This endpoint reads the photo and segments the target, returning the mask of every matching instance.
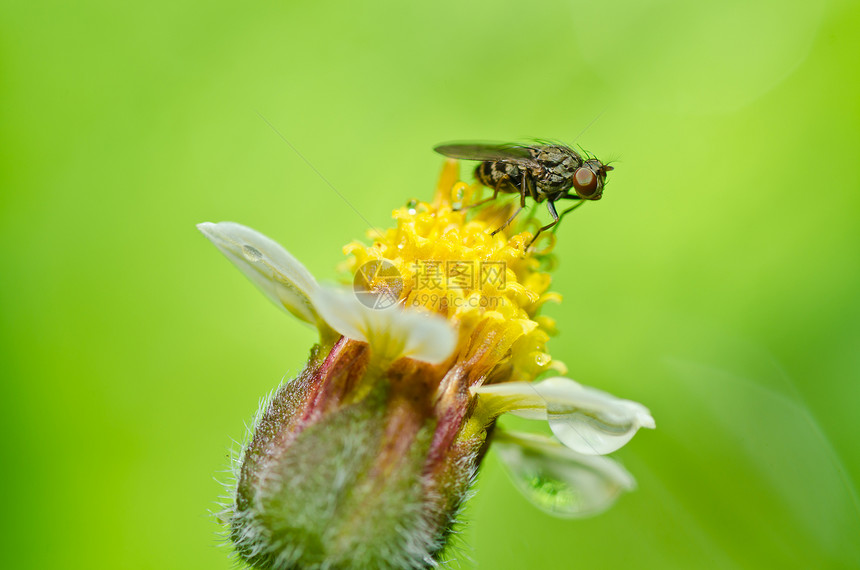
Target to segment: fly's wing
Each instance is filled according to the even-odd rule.
[[[532,162],[533,160],[530,147],[513,144],[462,143],[452,143],[435,146],[434,151],[438,153],[455,159],[464,160],[487,161]]]

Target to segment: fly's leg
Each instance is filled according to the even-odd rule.
[[[523,210],[524,206],[522,204],[507,221],[501,226],[489,234],[493,236],[500,231],[507,227],[519,213]],[[524,197],[520,202],[524,203]]]
[[[473,208],[487,203],[496,199],[502,188],[506,183],[512,183],[509,175],[505,174],[505,175],[501,177],[495,186],[493,194],[491,197],[478,201],[480,202],[473,203],[457,209],[455,211],[465,210]]]
[[[572,206],[561,213],[559,217],[559,222],[569,213],[571,212],[585,203],[585,200],[580,200],[578,203]]]
[[[527,189],[529,195],[536,201],[540,200],[534,180],[531,176],[524,172],[523,175],[523,184],[522,193],[524,196]]]
[[[478,202],[467,205],[457,209],[456,211],[465,210],[473,208],[487,203],[496,199],[501,190],[502,183],[508,179],[504,178],[496,185],[494,191],[493,196],[483,199]]]
[[[520,197],[520,206],[508,220],[500,227],[493,231],[490,235],[494,235],[508,226],[519,213],[525,208],[526,194],[525,186],[521,188]],[[525,178],[523,183],[525,185]]]
[[[535,242],[538,237],[542,232],[551,228],[559,222],[560,218],[558,214],[554,205],[554,201],[551,200],[547,202],[547,207],[549,212],[553,218],[553,222],[550,223],[540,228],[535,234],[532,239],[528,244],[525,249],[526,250]],[[566,210],[565,213],[566,213],[573,208]]]

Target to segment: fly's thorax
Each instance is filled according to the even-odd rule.
[[[552,145],[534,147],[531,151],[536,163],[533,175],[536,185],[543,194],[552,195],[565,191],[571,187],[575,171],[583,164],[582,156],[567,147]]]

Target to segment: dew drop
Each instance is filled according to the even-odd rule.
[[[249,245],[242,245],[242,253],[246,259],[252,262],[256,262],[262,259],[263,256],[261,252],[255,248]]]
[[[551,359],[549,355],[545,353],[541,352],[536,352],[534,362],[539,366],[544,366],[549,363]]]
[[[568,447],[579,453],[587,455],[604,455],[615,451],[630,441],[640,427],[629,418],[614,418],[607,414],[591,413],[584,410],[555,409],[555,406],[547,406],[548,421],[553,434]]]
[[[559,512],[578,508],[583,501],[578,491],[564,481],[542,473],[534,473],[530,478],[524,481],[526,488],[530,493],[530,499],[542,508],[551,512]]]
[[[516,485],[535,506],[555,516],[563,518],[576,518],[595,515],[607,509],[623,491],[632,489],[635,484],[629,474],[621,467],[608,458],[580,456],[565,450],[558,451],[524,448],[517,444],[505,443],[501,445],[494,443],[494,447],[500,454]]]

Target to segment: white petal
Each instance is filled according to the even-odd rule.
[[[456,332],[443,317],[397,307],[382,309],[373,309],[361,303],[352,292],[321,287],[314,294],[312,299],[320,315],[331,327],[344,336],[369,343],[375,358],[391,361],[401,357],[408,357],[434,364],[444,361],[454,350],[457,339]]]
[[[245,226],[231,222],[209,223],[198,224],[197,228],[256,285],[272,302],[310,324],[317,325],[318,318],[310,297],[319,287],[314,278],[302,264],[275,241]]]
[[[498,406],[517,415],[533,419],[546,418],[553,432],[560,441],[577,452],[589,455],[601,455],[613,452],[626,444],[641,427],[654,428],[655,424],[647,408],[636,402],[617,398],[605,392],[581,385],[567,378],[557,377],[534,383],[519,382],[495,384],[472,389],[474,393],[498,400]]]
[[[540,396],[536,388],[537,383],[523,382],[503,382],[503,383],[474,387],[469,390],[474,394],[479,394],[483,403],[488,406],[501,412],[511,412],[521,417],[537,420],[547,420],[546,405],[546,400]]]
[[[535,505],[549,514],[564,518],[575,518],[591,516],[601,513],[611,506],[622,492],[633,490],[636,486],[633,477],[618,463],[610,458],[579,454],[551,439],[543,436],[496,431],[492,446],[498,453],[519,490]]]

